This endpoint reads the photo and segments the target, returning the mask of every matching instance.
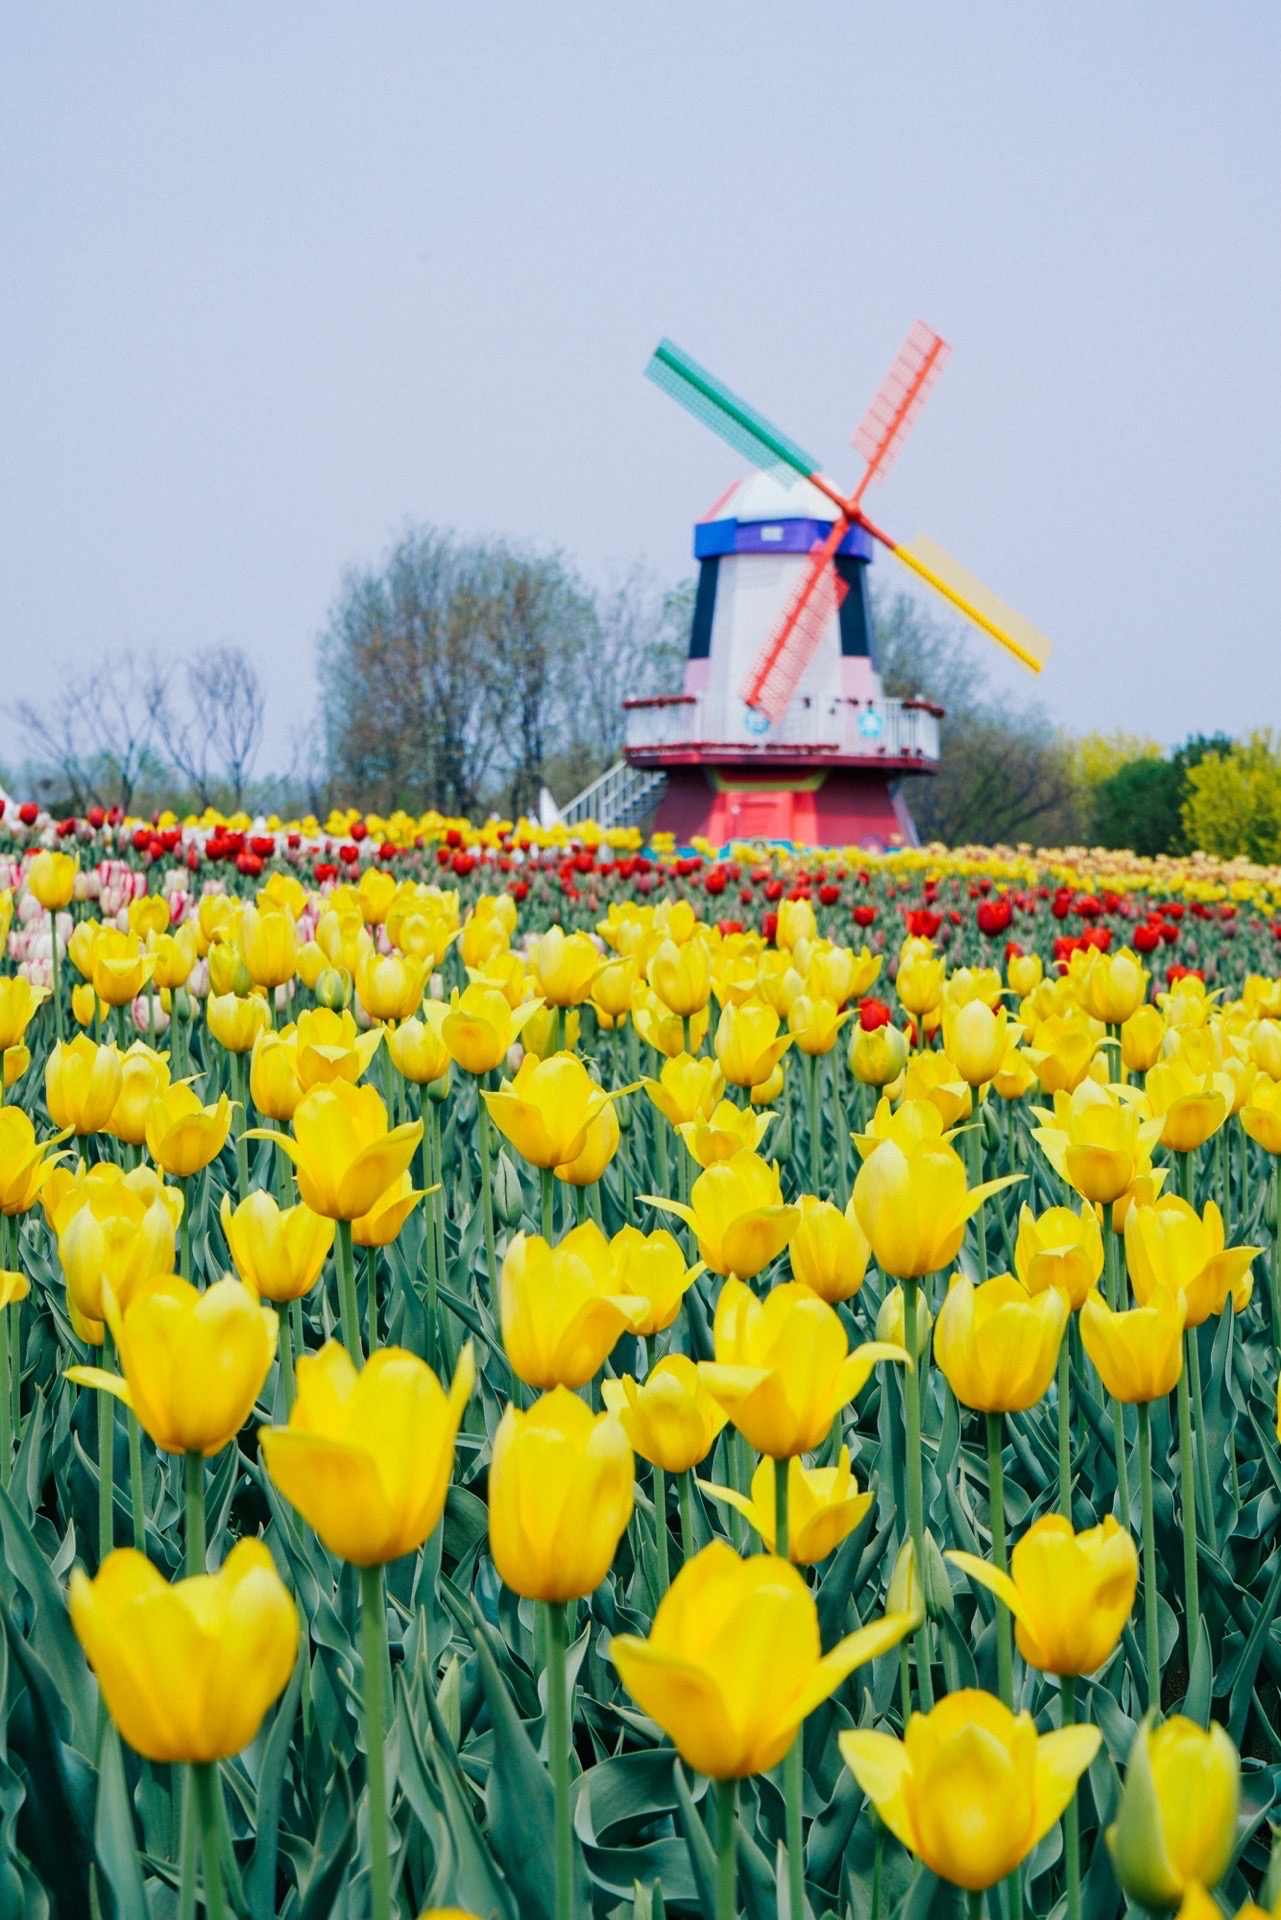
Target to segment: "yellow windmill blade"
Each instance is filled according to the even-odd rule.
[[[1033,625],[993,593],[926,535],[918,535],[909,543],[887,542],[898,559],[1034,673],[1040,673],[1052,649],[1052,643]]]

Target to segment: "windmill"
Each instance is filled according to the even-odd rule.
[[[885,700],[876,671],[864,572],[877,543],[1027,669],[1039,674],[1050,650],[1044,637],[926,536],[899,543],[868,517],[863,502],[870,488],[886,478],[949,354],[944,340],[920,321],[913,326],[851,442],[866,464],[855,489],[848,495],[821,473],[817,460],[666,338],[660,343],[645,374],[758,469],[757,478],[728,491],[695,530],[701,572],[683,694],[628,702],[627,760],[634,768],[667,775],[659,821],[684,839],[754,837],[875,843],[911,836],[910,820],[896,790],[899,774],[935,770],[938,712],[926,703]],[[768,583],[758,569],[735,583],[731,607],[716,611],[719,562],[766,556],[776,562]]]

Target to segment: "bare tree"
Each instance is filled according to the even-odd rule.
[[[93,804],[131,809],[136,788],[153,755],[155,727],[150,697],[150,676],[127,650],[82,675],[70,678],[59,693],[44,707],[30,701],[19,702],[12,710],[35,755],[51,763],[66,784],[68,798],[80,813]]]
[[[242,648],[223,645],[201,652],[185,667],[187,702],[179,704],[174,691],[175,670],[153,662],[147,684],[147,697],[155,734],[176,771],[187,784],[202,809],[214,804],[218,787],[228,791],[234,811],[241,807],[263,732],[265,697],[258,673]]]

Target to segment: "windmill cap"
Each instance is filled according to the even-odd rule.
[[[698,560],[730,554],[807,553],[826,537],[835,520],[832,504],[821,491],[803,478],[788,486],[770,472],[759,471],[729,487],[694,527],[694,554]],[[839,553],[865,560],[872,559],[872,541],[861,527],[852,526],[840,545]]]

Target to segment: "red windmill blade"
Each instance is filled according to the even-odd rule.
[[[858,502],[870,484],[885,479],[951,351],[947,343],[922,321],[917,321],[909,332],[881,386],[850,442],[868,463],[853,499]]]
[[[765,643],[740,691],[745,704],[764,714],[775,725],[785,714],[801,678],[847,592],[847,583],[837,575],[832,561],[852,522],[843,516],[837,519],[825,541],[812,550],[808,565],[777,628]]]

